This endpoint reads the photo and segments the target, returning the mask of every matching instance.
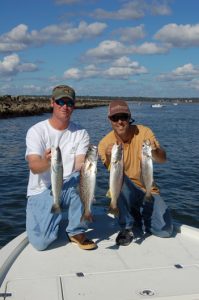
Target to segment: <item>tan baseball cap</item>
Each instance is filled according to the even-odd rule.
[[[74,101],[75,101],[75,93],[74,89],[69,86],[65,85],[58,85],[60,86],[56,86],[53,90],[52,93],[52,97],[56,100],[60,99],[61,98],[68,98]]]
[[[131,113],[129,109],[128,105],[125,101],[119,100],[112,100],[114,101],[110,102],[108,110],[108,117],[110,117],[116,114],[119,114],[124,113],[129,115],[130,117],[131,115]]]

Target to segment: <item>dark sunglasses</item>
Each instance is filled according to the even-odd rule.
[[[114,122],[118,122],[119,120],[123,121],[127,121],[129,119],[129,115],[127,114],[117,114],[115,115],[114,115],[108,118],[110,119],[110,120]]]
[[[68,107],[74,107],[75,106],[75,102],[72,100],[57,99],[56,101],[55,99],[55,103],[60,106],[62,106],[66,105]]]

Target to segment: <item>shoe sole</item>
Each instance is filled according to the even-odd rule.
[[[72,237],[70,237],[70,241],[78,246],[80,246],[78,247],[84,250],[92,250],[97,248],[97,245],[95,243],[84,245],[82,244],[78,241]]]
[[[127,246],[131,244],[132,242],[133,241],[126,243],[116,243],[116,245],[121,246]]]

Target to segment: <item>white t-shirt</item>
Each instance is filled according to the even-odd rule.
[[[64,179],[72,173],[74,169],[75,156],[82,154],[86,154],[89,144],[89,136],[86,130],[77,125],[70,121],[68,128],[64,130],[57,130],[50,125],[49,120],[45,120],[38,123],[33,126],[28,130],[26,138],[26,152],[25,156],[35,154],[43,156],[45,150],[51,148],[52,146],[56,147],[59,145],[62,155],[63,166],[64,172]],[[27,192],[27,196],[34,195],[40,193],[50,187],[51,184],[50,171],[45,172],[38,174],[33,174],[30,170]]]

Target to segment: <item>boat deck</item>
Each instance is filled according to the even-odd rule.
[[[131,245],[124,247],[115,245],[115,239],[119,229],[114,218],[104,213],[96,214],[87,237],[94,239],[98,245],[97,250],[88,251],[82,250],[74,244],[68,242],[67,237],[63,237],[55,243],[46,251],[37,251],[29,244],[25,233],[0,250],[0,268],[1,274],[5,273],[5,276],[0,275],[1,282],[0,295],[3,299],[50,300],[75,300],[80,299],[91,300],[116,300],[151,299],[186,299],[199,300],[199,229],[192,228],[187,226],[181,226],[181,232],[174,232],[173,238],[163,239],[153,236],[137,234],[136,240]]]

